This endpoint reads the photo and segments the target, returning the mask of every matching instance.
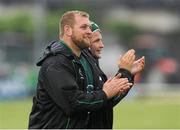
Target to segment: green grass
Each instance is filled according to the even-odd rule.
[[[124,100],[115,107],[114,120],[114,128],[118,128],[129,129],[133,128],[134,129],[169,129],[174,128],[172,129],[179,128],[180,128],[180,100],[178,99],[160,99],[157,98],[153,99],[140,100],[132,101],[124,101]]]
[[[180,99],[165,99],[153,98],[155,99],[131,100],[124,100],[115,107],[114,116],[114,128],[131,129],[131,128],[138,129],[142,128],[143,129],[154,128],[158,129],[162,128],[163,129],[180,128]],[[31,99],[26,99],[24,100],[1,101],[0,104],[0,128],[27,128],[29,115],[31,109],[32,103]]]
[[[31,101],[30,99],[26,99],[24,100],[20,100],[4,101],[0,102],[0,128],[11,128],[9,129],[14,128],[27,128],[28,124],[29,113],[31,109]]]

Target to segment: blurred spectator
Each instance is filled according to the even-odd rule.
[[[31,66],[25,63],[20,63],[19,65],[15,67],[9,66],[10,67],[5,67],[2,69],[0,69],[0,99],[10,99],[26,97],[30,95],[31,96],[34,91],[36,83],[37,78],[37,71],[31,68]],[[7,69],[7,68],[11,68],[12,69]],[[8,66],[7,64],[6,66]]]
[[[134,40],[133,44],[138,56],[140,56],[139,57],[144,55],[146,58],[146,68],[148,68],[144,70],[143,76],[137,77],[135,78],[137,79],[141,82],[145,83],[150,81],[149,76],[151,74],[152,70],[157,69],[161,74],[162,78],[158,78],[160,79],[165,78],[165,82],[170,82],[171,79],[171,83],[173,82],[177,82],[177,80],[176,78],[172,78],[172,76],[175,77],[174,75],[176,75],[178,69],[177,66],[177,62],[171,55],[168,50],[166,46],[167,46],[166,42],[164,42],[161,38],[156,35],[150,34],[144,34],[142,35],[137,35]],[[161,82],[160,80],[159,82]]]
[[[39,72],[34,69],[36,67],[32,67],[34,68],[29,69],[29,71],[26,77],[25,83],[27,87],[28,91],[31,96],[34,94],[37,83],[37,81],[38,73],[36,72]]]

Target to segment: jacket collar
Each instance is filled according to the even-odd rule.
[[[59,41],[55,41],[49,44],[45,49],[42,58],[41,56],[36,64],[37,66],[41,66],[42,64],[45,60],[47,58],[50,56],[57,55],[57,54],[61,54],[65,56],[69,59],[72,60],[78,58],[66,44],[64,41],[60,40]]]

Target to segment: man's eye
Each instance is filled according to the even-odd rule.
[[[85,29],[87,28],[87,26],[83,26],[80,28]]]
[[[90,29],[92,28],[88,25],[84,25],[80,27],[83,29],[87,29],[90,28]]]
[[[94,42],[99,42],[101,40],[99,39],[98,39]]]

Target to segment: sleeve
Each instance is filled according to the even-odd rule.
[[[127,78],[128,78],[129,82],[134,84],[134,75],[131,74],[128,70],[124,69],[119,69],[117,73],[116,74],[116,75],[120,73],[121,73],[122,76],[120,77]],[[113,97],[110,101],[112,107],[113,107],[119,103],[128,93],[129,91],[132,87],[131,85],[130,89],[123,93],[117,96]]]
[[[74,112],[79,111],[94,111],[101,108],[107,102],[107,98],[105,93],[103,90],[95,91],[92,93],[84,93],[86,92],[80,90],[78,85],[76,82],[75,77],[72,71],[72,67],[71,69],[68,64],[62,63],[58,64],[60,65],[53,65],[49,66],[45,73],[46,81],[48,85],[46,85],[46,88],[45,88],[50,96],[59,107],[68,115],[69,115]]]

